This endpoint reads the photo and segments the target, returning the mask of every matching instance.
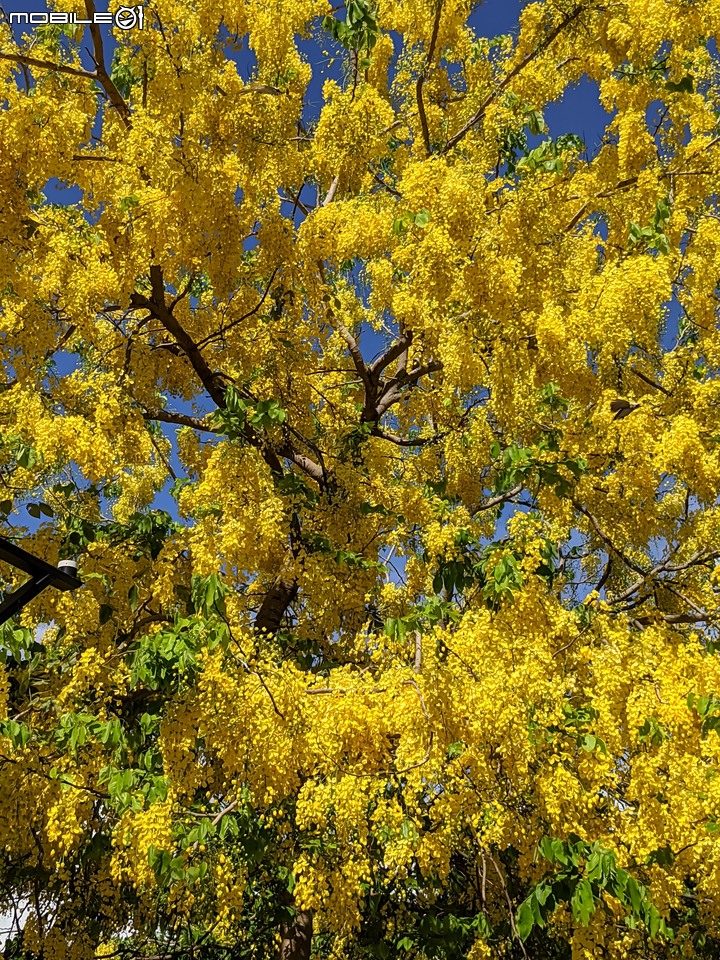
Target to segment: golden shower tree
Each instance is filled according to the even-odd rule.
[[[513,35],[489,38],[472,0],[347,0],[149,0],[140,28],[114,29],[94,23],[0,30],[0,264],[2,533],[50,561],[77,556],[85,586],[75,594],[47,591],[1,632],[0,704],[0,887],[11,932],[5,957],[52,960],[93,958],[535,958],[716,957],[720,948],[720,657],[716,649],[720,577],[720,334],[719,0],[546,0],[522,6]],[[548,128],[543,110],[583,80],[597,83],[608,126],[596,147]],[[93,1],[57,0],[54,11],[93,20]],[[336,58],[320,94],[317,76],[326,56]],[[64,204],[53,183],[75,188]]]

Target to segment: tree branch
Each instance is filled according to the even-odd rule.
[[[442,0],[436,0],[436,9],[432,33],[425,64],[419,73],[416,85],[416,95],[419,115],[422,131],[426,154],[430,156],[431,150],[429,131],[425,109],[423,95],[423,88],[427,71],[431,65],[437,40],[442,9]]]
[[[438,361],[431,361],[426,364],[388,380],[378,398],[375,410],[375,419],[379,420],[393,404],[401,400],[403,388],[415,383],[424,375],[442,370],[442,363]]]
[[[486,98],[476,112],[464,126],[454,135],[450,138],[442,151],[443,154],[448,152],[462,140],[467,134],[483,117],[487,109],[499,95],[512,81],[517,75],[551,45],[561,32],[577,19],[581,12],[585,10],[587,4],[581,3],[564,18],[544,39],[537,47],[523,58],[503,79],[498,85]]]
[[[197,346],[201,347],[214,340],[223,337],[228,331],[244,321],[258,312],[263,305],[269,293],[273,281],[279,269],[279,265],[273,271],[266,287],[259,301],[256,306],[215,333],[209,335],[202,340],[198,342]]]
[[[298,592],[298,581],[280,577],[270,587],[255,618],[254,625],[256,631],[274,635],[278,630],[285,612],[296,597]]]
[[[143,415],[146,420],[164,422],[183,426],[187,426],[200,431],[217,434],[218,430],[197,418],[177,412],[171,411],[158,411],[146,410]]]
[[[130,112],[128,107],[108,73],[105,67],[102,34],[99,25],[94,22],[95,7],[94,0],[85,0],[85,5],[87,17],[91,22],[90,29],[94,50],[94,59],[96,66],[95,74],[97,80],[103,88],[112,106],[116,109],[126,127],[130,127]]]
[[[368,371],[371,377],[376,377],[394,361],[406,353],[413,340],[413,334],[411,330],[403,332],[397,341],[393,344],[377,359],[369,366]],[[403,372],[405,368],[402,364],[402,369],[397,372]]]
[[[403,438],[376,427],[372,435],[401,447],[417,447],[440,442],[441,436],[437,434],[431,437]]]
[[[162,269],[159,265],[155,264],[150,267],[152,294],[151,300],[136,292],[131,295],[131,306],[149,310],[152,315],[173,337],[185,354],[206,390],[218,407],[224,408],[225,404],[224,396],[225,390],[221,383],[219,375],[211,370],[198,347],[168,308],[165,301],[164,284]]]
[[[80,68],[77,68],[62,64],[58,64],[28,56],[19,54],[0,53],[0,60],[4,60],[16,63],[20,65],[34,67],[41,69],[52,70],[74,76],[97,81],[98,79],[96,73]]]
[[[523,491],[523,484],[520,483],[505,493],[491,498],[470,511],[473,517],[478,513],[491,509],[504,503],[509,501]]]
[[[593,529],[597,535],[613,553],[617,555],[627,566],[644,578],[648,575],[643,571],[641,567],[632,561],[623,551],[616,547],[600,526],[594,516],[581,504],[573,498],[572,502],[575,509],[588,519]]]

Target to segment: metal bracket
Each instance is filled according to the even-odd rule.
[[[74,590],[83,585],[82,581],[73,573],[76,568],[74,562],[67,561],[57,568],[43,560],[36,557],[0,536],[0,560],[13,566],[28,574],[31,578],[0,602],[0,625],[15,616],[28,603],[42,592],[46,587],[51,586],[63,591]]]

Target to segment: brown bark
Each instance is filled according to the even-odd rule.
[[[296,912],[295,919],[291,922],[282,924],[280,929],[281,935],[280,960],[309,960],[313,933],[313,927],[312,912],[304,910]]]
[[[298,582],[280,577],[270,588],[255,618],[255,629],[259,631],[265,631],[270,634],[275,634],[279,628],[286,610],[296,597],[298,589]]]

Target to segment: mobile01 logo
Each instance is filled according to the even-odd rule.
[[[20,24],[32,26],[38,26],[50,24],[63,25],[73,24],[77,25],[90,24],[98,24],[113,25],[123,30],[130,30],[134,28],[142,29],[144,24],[144,11],[141,5],[119,7],[115,14],[108,12],[103,13],[99,12],[94,13],[92,19],[86,19],[79,17],[74,13],[65,13],[52,11],[25,13],[27,12],[9,12],[9,24]]]

